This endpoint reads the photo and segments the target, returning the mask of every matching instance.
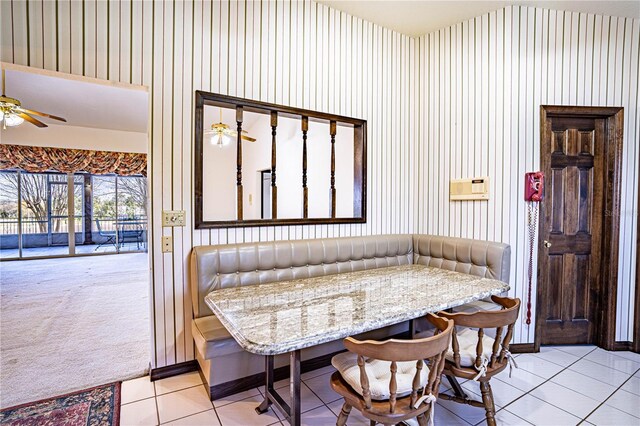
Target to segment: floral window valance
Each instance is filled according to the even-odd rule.
[[[19,168],[29,172],[58,171],[64,173],[70,173],[83,171],[93,174],[107,174],[114,173],[122,176],[135,175],[147,176],[147,155],[142,153],[130,153],[57,148],[0,144],[0,169]]]

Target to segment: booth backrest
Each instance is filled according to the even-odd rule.
[[[413,238],[409,233],[402,235],[386,235],[266,242],[194,247],[191,258],[191,293],[195,318],[213,314],[204,301],[205,296],[213,290],[223,288],[326,275],[414,263]]]
[[[476,240],[437,236],[401,234],[285,241],[280,241],[194,247],[191,257],[191,267],[190,288],[195,319],[213,314],[204,301],[206,294],[217,289],[326,275],[414,263],[426,265],[509,282],[510,248],[507,244]]]
[[[413,241],[414,263],[455,271],[472,275],[500,280],[508,283],[510,271],[510,246],[503,243],[450,237],[423,235],[413,235]]]

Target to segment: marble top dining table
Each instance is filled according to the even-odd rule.
[[[507,291],[510,285],[500,281],[422,265],[411,264],[308,278],[214,290],[206,296],[206,302],[229,332],[246,351],[261,355],[275,355],[290,352],[417,318],[427,314],[461,305]]]

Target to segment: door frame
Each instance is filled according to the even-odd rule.
[[[636,250],[636,272],[635,289],[634,312],[634,326],[633,341],[630,348],[633,352],[640,353],[640,181],[638,187],[638,207],[635,213],[637,217],[637,221]]]
[[[545,169],[550,159],[549,147],[544,142],[549,117],[576,117],[600,119],[606,119],[605,134],[605,170],[601,171],[604,178],[603,217],[600,256],[602,260],[600,270],[596,275],[600,277],[600,286],[590,289],[590,298],[595,298],[595,307],[593,321],[593,344],[608,350],[615,350],[616,312],[618,273],[620,217],[620,197],[622,173],[623,119],[623,107],[597,107],[540,105],[540,158],[541,170]],[[546,280],[539,280],[542,275],[540,259],[547,254],[543,244],[543,231],[547,225],[546,218],[541,214],[538,226],[538,275],[536,295],[536,314],[534,344],[534,350],[539,352],[544,320],[544,309],[541,295],[548,291]]]

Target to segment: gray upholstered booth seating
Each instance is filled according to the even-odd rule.
[[[193,306],[192,332],[196,347],[196,357],[213,399],[256,386],[256,380],[261,380],[264,369],[263,357],[245,352],[234,340],[205,303],[204,298],[210,292],[222,288],[249,285],[414,263],[422,264],[509,282],[510,250],[508,245],[500,243],[436,236],[406,234],[255,243],[194,247],[191,257],[190,288]],[[341,340],[302,350],[302,360],[330,358],[330,354],[343,349]],[[366,337],[380,339],[406,331],[408,324],[398,324],[368,333]],[[276,367],[285,365],[287,357],[276,358]]]

